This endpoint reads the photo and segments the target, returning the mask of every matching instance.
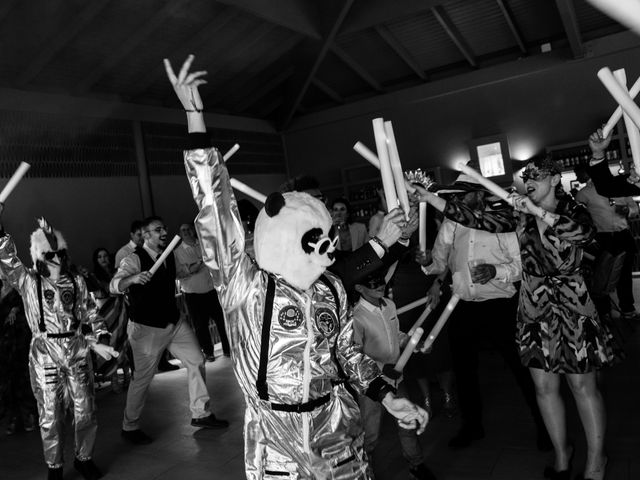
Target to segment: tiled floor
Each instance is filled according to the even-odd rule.
[[[134,447],[122,441],[119,434],[124,394],[114,394],[107,388],[98,391],[99,429],[95,460],[107,473],[104,479],[143,480],[220,480],[244,478],[242,428],[243,402],[232,372],[230,360],[223,357],[207,365],[208,384],[213,395],[213,407],[216,414],[230,420],[232,426],[226,431],[195,430],[189,423],[185,369],[157,375],[152,385],[143,420],[144,430],[156,439],[151,445]],[[541,479],[544,466],[551,460],[551,455],[536,451],[533,425],[513,380],[499,357],[491,352],[485,352],[481,358],[481,376],[485,407],[486,438],[467,450],[452,453],[445,444],[458,428],[458,419],[448,419],[437,412],[422,438],[427,461],[440,480],[518,480]],[[607,447],[612,463],[607,480],[636,480],[640,477],[640,329],[634,332],[624,325],[621,330],[627,339],[627,358],[624,363],[606,372],[602,379],[609,417]],[[5,436],[4,429],[0,433],[0,480],[26,480],[46,478],[39,436],[36,432]],[[375,458],[379,480],[408,479],[408,470],[398,448],[395,424],[387,419],[383,426],[383,435]],[[583,434],[571,399],[568,395],[569,430],[577,445],[576,468],[584,462],[585,448]],[[72,467],[72,447],[69,437],[65,480],[80,479]]]

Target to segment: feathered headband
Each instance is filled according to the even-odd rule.
[[[45,261],[44,254],[53,251],[58,251],[67,248],[67,244],[61,233],[50,225],[44,217],[37,219],[39,227],[31,235],[30,242],[31,240],[30,249],[31,257],[34,264],[38,261]]]

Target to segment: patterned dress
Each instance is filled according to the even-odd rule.
[[[536,216],[515,212],[511,209],[475,211],[456,200],[448,201],[444,214],[452,220],[469,227],[497,233],[511,231],[516,231],[520,243],[523,271],[523,280],[520,292],[516,340],[523,365],[553,373],[585,373],[598,369],[619,359],[622,354],[607,327],[600,322],[593,301],[589,295],[581,271],[582,247],[592,241],[596,231],[587,210],[567,196],[562,196],[555,211],[561,217],[553,227],[543,224],[539,226]]]

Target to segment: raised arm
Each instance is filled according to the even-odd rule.
[[[199,209],[195,222],[196,231],[200,240],[204,262],[211,271],[214,284],[219,293],[222,306],[228,311],[245,298],[249,291],[246,284],[250,281],[257,268],[245,252],[245,234],[226,166],[218,150],[212,147],[208,138],[204,121],[202,101],[197,86],[207,82],[201,77],[207,73],[203,71],[188,73],[194,57],[190,55],[183,65],[178,75],[174,73],[168,60],[164,61],[168,77],[187,115],[190,145],[184,156],[187,175],[194,199]]]
[[[24,283],[29,274],[28,270],[23,264],[17,255],[15,244],[11,236],[5,232],[2,220],[2,214],[5,206],[0,202],[0,270],[11,286],[15,289],[22,295]]]

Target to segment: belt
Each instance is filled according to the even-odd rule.
[[[47,338],[70,338],[76,335],[76,332],[64,332],[62,333],[48,333],[46,334]]]
[[[331,394],[326,394],[326,395],[304,403],[294,404],[281,404],[271,403],[271,408],[277,411],[292,412],[297,413],[310,412],[319,407],[327,403],[331,399]]]

